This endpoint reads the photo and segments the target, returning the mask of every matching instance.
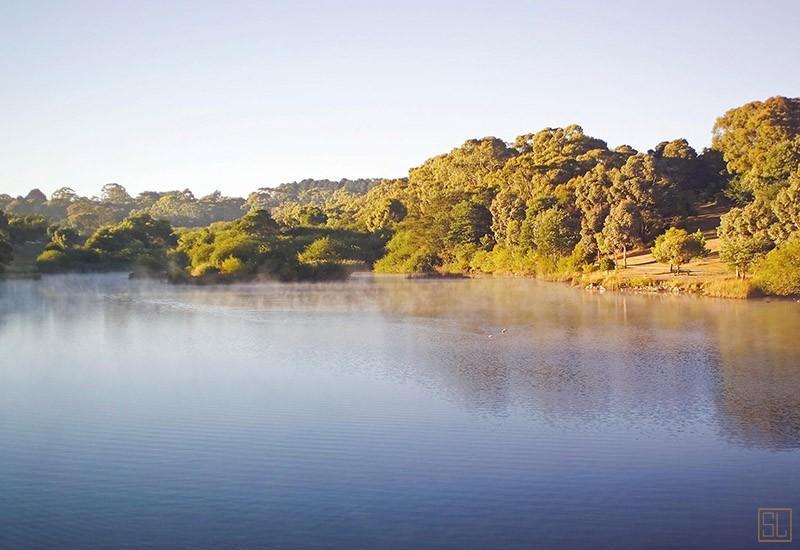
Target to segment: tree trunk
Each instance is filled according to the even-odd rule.
[[[623,268],[627,268],[627,250],[626,246],[623,245],[622,249],[623,259]]]

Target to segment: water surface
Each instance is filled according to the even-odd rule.
[[[537,281],[495,279],[438,281],[366,276],[335,284],[270,284],[194,287],[128,280],[124,275],[78,275],[0,282],[0,547],[286,547],[646,547],[755,547],[757,507],[800,505],[800,305],[792,302],[741,302],[681,297],[595,294]]]

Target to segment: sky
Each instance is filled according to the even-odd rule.
[[[800,4],[796,0],[631,2],[418,0],[322,1],[76,1],[0,0],[0,193],[23,194],[35,186],[47,193],[67,185],[81,194],[96,195],[104,183],[119,182],[133,192],[191,188],[198,196],[218,189],[228,195],[244,195],[258,188],[306,178],[400,177],[430,157],[448,151],[469,139],[492,135],[507,140],[543,128],[575,123],[613,147],[625,143],[644,151],[664,140],[685,136],[698,151],[709,144],[715,118],[736,105],[777,95],[800,96]]]

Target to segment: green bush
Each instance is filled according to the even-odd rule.
[[[215,265],[211,263],[204,263],[194,267],[191,271],[191,275],[194,277],[202,277],[210,275],[219,273],[219,268]]]
[[[36,258],[36,264],[38,269],[46,273],[54,273],[70,271],[83,271],[104,270],[113,269],[116,264],[108,264],[96,251],[78,248],[65,250],[55,249],[46,249]]]
[[[234,256],[229,256],[221,262],[219,268],[222,273],[231,274],[239,274],[245,271],[246,267],[244,262],[238,258]]]
[[[466,273],[472,271],[471,264],[477,252],[483,250],[476,244],[468,243],[452,246],[451,254],[452,258],[446,264],[442,266],[442,270],[448,273]]]
[[[599,260],[598,265],[598,269],[601,271],[612,271],[616,269],[616,262],[612,258],[608,257],[604,257]]]
[[[341,260],[340,250],[344,247],[340,243],[327,236],[315,240],[306,247],[298,257],[301,262],[305,263],[314,264],[336,262]]]
[[[387,254],[375,264],[375,271],[390,273],[432,273],[442,264],[441,259],[433,250],[430,243],[417,239],[415,234],[409,231],[400,230],[387,244]]]
[[[227,231],[219,234],[215,240],[214,244],[209,256],[209,260],[213,263],[219,265],[226,259],[232,256],[245,260],[253,258],[259,253],[260,241],[246,234]]]
[[[800,235],[796,235],[777,248],[768,253],[765,259],[758,264],[754,277],[757,285],[769,294],[781,296],[800,295]]]
[[[67,268],[67,254],[60,250],[46,250],[40,254],[36,260],[37,267],[42,271],[47,272],[56,272],[61,271]]]

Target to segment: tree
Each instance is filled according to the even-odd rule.
[[[264,210],[252,210],[235,223],[238,228],[250,234],[265,237],[273,235],[277,232],[279,227],[268,211]]]
[[[33,188],[25,197],[25,200],[31,203],[39,204],[47,202],[47,197],[42,191],[37,188]]]
[[[51,195],[51,201],[60,201],[68,203],[74,202],[79,197],[72,188],[68,187],[61,187],[53,192]]]
[[[88,199],[81,199],[70,204],[67,209],[67,221],[69,225],[74,227],[84,234],[90,234],[102,226],[114,223],[117,219],[114,210],[108,206]]]
[[[738,201],[745,202],[751,198],[755,192],[781,182],[792,172],[797,169],[800,157],[800,99],[776,96],[763,101],[755,101],[730,110],[718,118],[714,126],[713,148],[721,152],[727,164],[728,172],[733,176],[730,194]]]
[[[651,241],[663,228],[664,195],[669,186],[669,182],[658,173],[654,157],[640,153],[629,158],[619,171],[615,173],[615,177],[610,192],[610,199],[612,203],[619,203],[623,201],[629,201],[637,207],[636,226],[630,230],[641,240]]]
[[[679,218],[691,213],[694,205],[697,201],[710,199],[721,189],[725,181],[721,176],[725,166],[721,161],[721,155],[717,152],[704,151],[702,155],[698,155],[685,139],[677,139],[672,141],[659,143],[651,154],[654,158],[658,182],[657,205],[663,217]]]
[[[467,244],[478,244],[485,235],[490,234],[491,230],[491,214],[487,208],[481,204],[473,201],[461,201],[452,207],[450,214],[450,225],[447,237],[448,242],[452,245]]]
[[[387,253],[375,263],[375,270],[379,272],[398,273],[432,273],[443,263],[440,254],[435,246],[436,241],[422,228],[410,230],[402,226],[389,241],[386,246]],[[407,225],[410,220],[406,220]]]
[[[189,197],[186,193],[178,191],[172,191],[163,195],[153,204],[148,208],[147,212],[153,217],[167,220],[179,227],[190,227],[200,225],[201,212],[199,206],[196,201]]]
[[[578,179],[575,192],[576,196],[576,205],[581,213],[581,241],[587,252],[592,253],[597,251],[595,235],[601,232],[606,218],[610,210],[610,191],[614,181],[618,177],[616,169],[610,170],[603,164],[598,164],[594,169]]]
[[[563,128],[546,128],[538,132],[519,136],[513,144],[518,154],[507,161],[500,169],[486,178],[496,193],[490,207],[493,218],[493,228],[495,241],[506,246],[516,246],[522,225],[526,217],[529,203],[543,197],[555,197],[561,206],[574,205],[577,179],[599,165],[606,165],[609,169],[624,164],[627,154],[609,151],[605,142],[585,134],[580,126],[571,125]]]
[[[392,227],[404,219],[408,213],[406,206],[397,198],[386,198],[379,201],[368,215],[366,221],[366,228],[372,232],[382,232]]]
[[[327,216],[324,211],[320,207],[312,205],[305,205],[300,207],[298,215],[298,220],[302,225],[309,226],[315,226],[324,225],[327,221]]]
[[[150,191],[144,191],[138,194],[136,199],[137,207],[142,208],[147,208],[151,206],[162,197],[165,193]]]
[[[126,231],[133,238],[143,243],[146,248],[157,249],[174,247],[177,241],[172,228],[169,222],[165,220],[158,220],[145,213],[137,213],[129,216],[118,225],[120,229]]]
[[[402,227],[397,230],[418,233],[403,242],[426,243],[425,261],[413,262],[416,266],[428,269],[431,265],[432,255],[442,258],[450,256],[461,241],[475,241],[475,233],[488,234],[491,230],[484,231],[483,221],[490,218],[486,213],[495,191],[490,176],[516,153],[501,140],[493,137],[488,137],[478,140],[468,140],[461,146],[445,154],[429,159],[419,167],[411,169],[403,197],[399,197],[409,210]],[[481,205],[482,209],[462,204],[457,212],[453,212],[454,207],[465,201]],[[405,251],[405,246],[400,246],[395,252]],[[402,265],[409,265],[403,260]]]
[[[75,248],[81,245],[83,241],[78,233],[74,228],[68,227],[56,227],[49,231],[51,240],[50,243],[62,250],[71,248]]]
[[[693,258],[706,256],[709,252],[705,245],[705,240],[700,230],[690,235],[686,230],[672,227],[658,237],[652,250],[653,257],[660,263],[668,264],[671,273],[679,273],[681,265],[689,262]]]
[[[607,252],[617,253],[622,253],[623,267],[627,268],[627,252],[632,249],[642,244],[640,229],[642,224],[641,213],[637,205],[632,200],[623,200],[614,206],[607,217],[601,234],[603,245]]]
[[[121,205],[130,203],[132,199],[123,185],[115,183],[104,184],[101,190],[101,200],[106,203],[117,204]]]
[[[85,242],[85,248],[92,250],[100,254],[102,259],[123,264],[134,262],[141,256],[146,255],[150,256],[157,255],[161,257],[162,261],[166,261],[166,251],[177,244],[176,238],[169,223],[164,220],[156,220],[147,214],[133,214],[118,224],[101,227]]]
[[[28,242],[38,242],[44,240],[47,236],[47,232],[49,224],[47,219],[43,216],[39,215],[27,215],[23,216],[13,215],[8,218],[7,231],[8,237],[13,244],[20,244]]]
[[[769,236],[778,244],[784,242],[793,234],[800,231],[800,168],[790,177],[788,187],[780,191],[774,200],[771,204],[772,211],[775,216],[775,222],[768,229]]]
[[[720,251],[720,259],[735,270],[737,278],[745,279],[747,275],[756,261],[770,250],[772,244],[767,241],[751,237],[734,235],[726,238],[721,238]]]
[[[767,228],[771,225],[767,214],[770,210],[760,201],[756,201],[744,208],[733,208],[726,214],[721,217],[721,222],[717,232],[720,239],[720,257],[723,262],[735,269],[737,278],[744,278],[750,270],[754,263],[774,246],[768,235]]]
[[[526,217],[523,227],[522,244],[542,255],[555,259],[570,253],[580,239],[580,235],[577,220],[569,215],[564,209],[557,206],[543,209],[534,214],[532,209],[529,213],[533,216]]]

